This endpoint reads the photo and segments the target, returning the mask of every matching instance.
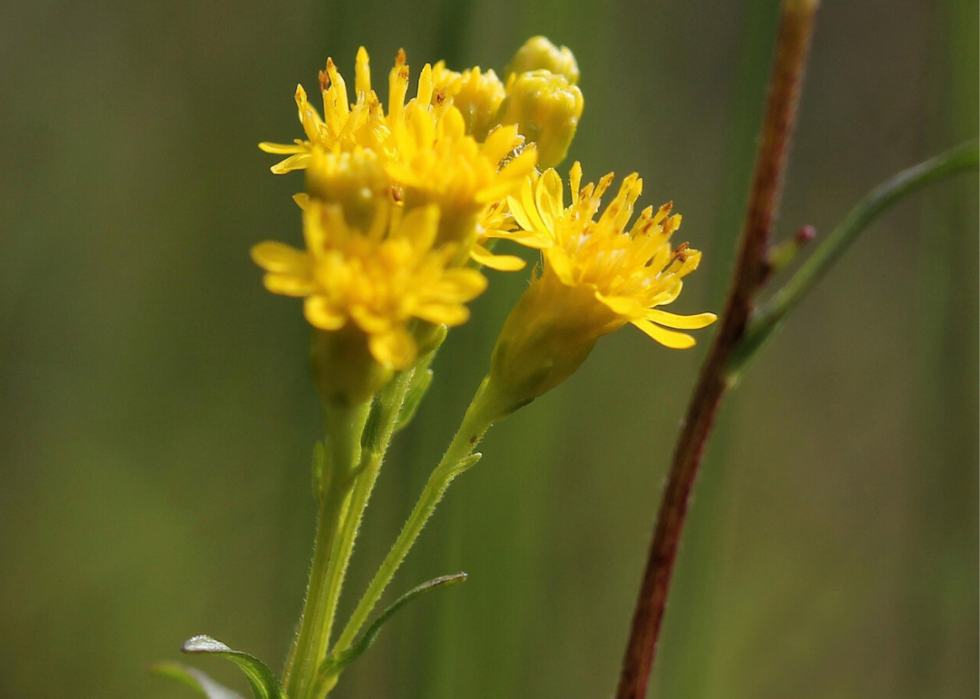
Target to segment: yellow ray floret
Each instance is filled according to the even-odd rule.
[[[434,249],[439,213],[437,207],[422,207],[401,215],[396,208],[388,214],[398,219],[389,223],[387,214],[376,216],[370,231],[359,231],[348,226],[340,206],[310,199],[303,206],[305,251],[277,242],[263,242],[252,249],[253,260],[267,272],[264,279],[266,288],[276,294],[305,298],[304,313],[311,325],[326,331],[337,331],[352,322],[367,335],[371,354],[382,365],[399,371],[412,365],[418,350],[408,324],[415,319],[452,326],[464,323],[470,315],[464,304],[478,296],[486,288],[486,280],[476,269],[448,267],[456,252],[450,244]]]
[[[618,193],[597,219],[601,199],[614,179],[611,173],[598,182],[579,189],[582,173],[579,163],[574,164],[570,177],[572,203],[565,208],[561,179],[554,170],[529,178],[518,195],[508,198],[510,211],[519,226],[531,235],[530,244],[543,249],[545,261],[541,283],[587,290],[589,294],[577,296],[589,307],[578,309],[583,317],[593,318],[597,337],[629,322],[663,345],[673,348],[688,348],[695,344],[694,337],[678,331],[704,328],[717,318],[711,312],[684,317],[658,309],[674,301],[681,292],[683,278],[697,268],[702,254],[684,244],[672,249],[670,239],[681,223],[680,215],[670,215],[671,203],[665,204],[657,210],[647,207],[628,229],[636,201],[642,191],[642,181],[635,173],[624,179]]]
[[[497,238],[511,239],[522,235],[524,231],[516,230],[516,225],[506,206],[506,202],[502,200],[484,207],[477,220],[476,229],[477,237],[470,254],[470,259],[476,263],[498,271],[515,271],[525,268],[525,263],[522,258],[512,255],[506,255],[494,254],[489,247]]]

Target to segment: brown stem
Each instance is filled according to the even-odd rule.
[[[818,0],[783,0],[775,59],[750,193],[736,265],[720,327],[694,390],[674,453],[669,479],[663,497],[636,607],[617,692],[616,699],[645,699],[678,547],[699,465],[721,400],[729,387],[728,360],[744,335],[753,309],[754,295],[765,283],[769,273],[768,255],[772,229],[778,211],[786,166],[808,54]]]

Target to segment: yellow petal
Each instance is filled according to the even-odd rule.
[[[436,324],[444,324],[450,327],[461,325],[469,319],[470,315],[468,308],[460,304],[431,302],[425,302],[418,305],[413,311],[413,315],[423,320]]]
[[[665,329],[647,320],[640,319],[631,321],[633,324],[649,336],[666,347],[674,349],[688,349],[696,344],[695,339],[689,335]]]
[[[676,278],[670,282],[665,290],[657,294],[651,299],[648,300],[651,307],[656,306],[663,306],[674,302],[681,292],[684,283],[679,279]]]
[[[308,166],[311,156],[309,152],[301,152],[289,157],[272,166],[270,169],[274,174],[284,174],[295,170],[304,169]]]
[[[326,330],[337,330],[343,327],[346,323],[346,317],[331,306],[327,299],[321,296],[308,296],[304,303],[304,314],[306,318],[313,326]]]
[[[396,370],[406,369],[413,363],[417,352],[417,348],[414,338],[402,325],[396,325],[383,333],[371,334],[369,338],[369,348],[375,359],[381,364]]]
[[[570,188],[573,205],[577,203],[579,198],[582,175],[582,168],[580,162],[576,161],[573,165],[570,172]]]
[[[371,91],[371,83],[369,61],[369,57],[365,48],[362,45],[357,52],[355,67],[355,88],[356,92],[366,94]]]
[[[519,141],[516,126],[499,126],[490,132],[486,139],[481,151],[485,157],[496,165],[509,153],[518,145]]]
[[[568,286],[574,286],[573,265],[567,253],[563,248],[557,247],[552,247],[545,250],[545,256],[548,264],[562,283]]]
[[[534,226],[529,216],[520,200],[513,196],[508,196],[507,201],[508,207],[511,214],[519,226],[526,231],[534,231]]]
[[[263,279],[264,285],[268,291],[281,295],[295,297],[302,297],[307,296],[315,290],[312,282],[307,278],[281,274],[270,273],[265,275]]]
[[[647,310],[645,314],[646,319],[670,328],[685,329],[689,330],[700,329],[709,326],[717,320],[717,316],[712,313],[704,313],[688,316],[679,315],[655,309]]]
[[[563,185],[560,177],[554,169],[549,169],[541,176],[535,188],[535,204],[540,215],[549,230],[554,229],[556,219],[560,217],[564,210],[563,201]]]
[[[486,288],[488,283],[486,278],[477,270],[468,268],[458,268],[444,271],[438,287],[443,288],[447,286],[451,289],[451,297],[464,301],[472,300],[481,294]]]
[[[391,321],[387,318],[366,307],[357,305],[349,309],[350,314],[353,319],[361,329],[370,334],[375,334],[387,332],[391,326]]]
[[[489,231],[485,234],[487,238],[495,238],[509,240],[529,248],[540,250],[551,247],[555,242],[547,232],[541,232],[521,230],[515,231]]]
[[[251,255],[254,262],[268,272],[288,274],[296,276],[304,276],[308,273],[309,265],[309,258],[305,252],[286,244],[275,241],[266,241],[254,246],[251,250]]]
[[[519,257],[511,255],[495,255],[481,245],[475,245],[471,252],[470,256],[473,261],[488,268],[498,271],[517,271],[524,268],[525,264],[524,260]]]
[[[280,144],[268,142],[263,142],[257,145],[263,152],[274,154],[292,154],[303,153],[309,149],[305,144]]]
[[[636,300],[630,297],[620,296],[605,296],[596,291],[596,298],[616,314],[625,318],[633,318],[642,317],[648,310]]]
[[[519,156],[509,161],[500,171],[498,176],[521,181],[533,172],[537,163],[537,149],[532,145],[525,147]]]
[[[433,90],[432,75],[432,69],[430,64],[425,64],[420,74],[418,82],[417,99],[420,104],[427,105],[431,103]]]
[[[407,239],[416,250],[429,250],[437,237],[440,214],[439,207],[434,204],[425,206],[415,208],[402,215],[397,231],[397,236]]]

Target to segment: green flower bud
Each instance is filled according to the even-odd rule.
[[[529,39],[515,54],[504,73],[504,80],[507,81],[512,74],[518,74],[531,71],[544,70],[565,76],[570,84],[574,85],[578,82],[580,75],[576,60],[570,49],[564,46],[558,48],[543,36],[537,36]]]
[[[508,83],[508,94],[501,106],[499,120],[501,124],[517,124],[520,134],[528,140],[537,144],[539,167],[552,167],[560,163],[565,157],[573,139],[584,107],[583,95],[577,86],[571,84],[565,76],[544,70],[536,70],[513,76]]]
[[[483,74],[478,66],[461,74],[458,90],[453,98],[453,102],[463,115],[466,125],[466,133],[471,135],[479,142],[484,142],[491,128],[496,124],[496,117],[505,95],[505,87],[492,69]]]

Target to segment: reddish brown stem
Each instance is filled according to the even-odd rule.
[[[699,465],[720,403],[729,386],[728,362],[733,351],[743,337],[753,309],[754,296],[766,281],[769,269],[768,254],[773,224],[778,211],[786,166],[809,49],[817,0],[783,0],[775,59],[747,209],[735,268],[719,330],[699,376],[674,453],[669,479],[663,497],[636,607],[617,692],[616,699],[645,699],[679,543]]]

